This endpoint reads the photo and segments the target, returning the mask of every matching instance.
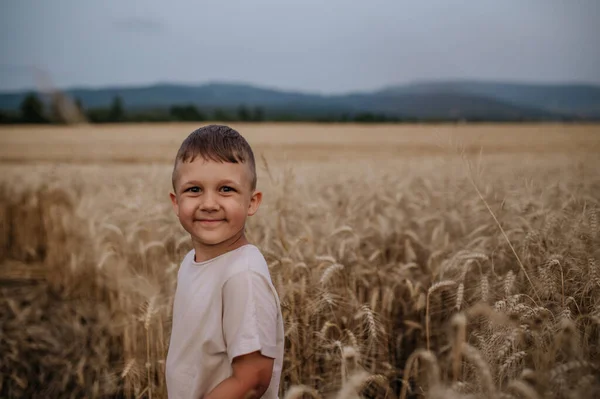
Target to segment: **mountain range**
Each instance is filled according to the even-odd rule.
[[[273,89],[244,84],[222,83],[210,83],[199,85],[161,84],[133,87],[80,88],[66,89],[65,93],[80,100],[86,109],[108,107],[116,96],[120,96],[127,110],[137,110],[167,108],[176,105],[194,105],[202,109],[235,109],[242,105],[249,107],[261,107],[268,113],[317,117],[336,115],[353,115],[368,113],[408,119],[534,120],[600,120],[600,86],[583,84],[530,84],[472,81],[442,81],[438,82],[424,82],[388,87],[376,91],[351,93],[340,95],[325,95]],[[0,93],[0,110],[16,111],[27,92]]]

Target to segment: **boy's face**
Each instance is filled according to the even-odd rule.
[[[251,172],[246,164],[239,163],[217,162],[199,157],[192,162],[178,163],[176,171],[175,188],[177,192],[171,194],[171,198],[175,212],[184,228],[191,235],[195,250],[209,250],[213,252],[226,252],[231,244],[239,238],[245,239],[243,232],[247,216],[251,216],[258,210],[262,197],[260,192],[251,190]],[[223,251],[218,250],[222,247]]]

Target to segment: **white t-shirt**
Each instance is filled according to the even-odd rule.
[[[284,337],[283,322],[278,295],[273,286],[265,259],[255,246],[248,244],[204,262],[194,262],[194,249],[186,255],[180,266],[173,308],[173,324],[166,365],[166,380],[169,399],[200,399],[232,374],[232,361],[235,357],[260,350],[263,355],[275,359],[271,382],[263,398],[277,399],[284,353]]]

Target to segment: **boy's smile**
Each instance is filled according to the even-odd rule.
[[[196,262],[210,259],[247,243],[244,233],[245,222],[247,217],[253,215],[257,210],[262,197],[261,193],[253,190],[251,186],[251,173],[247,165],[240,163],[220,162],[204,159],[200,157],[191,162],[178,163],[176,171],[176,181],[175,186],[176,192],[171,194],[171,198],[175,212],[184,228],[191,236],[196,254]]]
[[[214,225],[219,222],[224,221],[224,219],[198,219],[197,221],[204,224],[208,226]]]

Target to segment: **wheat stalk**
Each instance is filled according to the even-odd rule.
[[[403,384],[400,396],[400,399],[406,399],[407,390],[409,385],[408,380],[409,379],[416,361],[420,359],[425,362],[426,366],[428,381],[428,388],[433,389],[440,384],[440,371],[437,359],[433,353],[429,351],[421,349],[418,349],[411,354],[408,359],[407,359],[403,377]]]
[[[512,380],[508,385],[507,390],[516,392],[522,397],[529,399],[539,399],[539,395],[537,393],[532,387],[522,381],[516,380]]]
[[[533,292],[539,302],[541,300],[533,283],[514,247],[511,242],[502,226],[494,213],[488,203],[483,196],[473,178],[472,173],[469,174],[469,179],[473,187],[481,200],[490,214],[493,218],[496,224],[500,230],[504,238],[509,246],[519,265],[523,273],[528,281]],[[469,162],[468,164],[470,173],[471,171],[471,167]]]
[[[487,397],[492,399],[496,397],[496,390],[494,385],[493,380],[492,374],[489,366],[481,354],[477,349],[466,343],[462,344],[462,353],[465,358],[474,364],[476,370],[479,376],[482,381],[482,386]]]
[[[441,281],[433,285],[428,289],[426,301],[426,349],[429,350],[430,348],[430,295],[439,290],[452,286],[456,285],[456,282],[449,280]]]

